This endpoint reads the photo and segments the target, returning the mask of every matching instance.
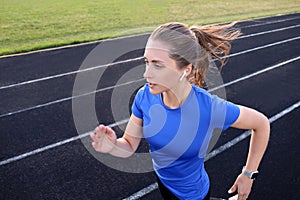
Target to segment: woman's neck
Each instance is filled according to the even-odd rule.
[[[180,84],[175,88],[169,90],[162,93],[163,102],[165,105],[166,106],[172,109],[178,108],[179,107],[184,103],[188,96],[192,88],[192,87],[190,83],[186,81],[185,83]]]

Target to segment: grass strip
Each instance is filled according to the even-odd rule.
[[[80,0],[9,0],[0,0],[0,55],[12,54],[51,47],[84,42],[129,35],[140,33],[151,32],[157,25],[172,21],[178,21],[189,24],[207,24],[225,22],[282,14],[295,13],[300,11],[300,1],[296,0],[228,0],[224,1],[216,0],[115,0],[88,1]]]

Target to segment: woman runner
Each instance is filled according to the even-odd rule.
[[[236,38],[241,32],[229,29],[235,24],[210,26],[195,26],[189,27],[185,24],[174,22],[159,26],[149,37],[144,54],[146,66],[144,76],[147,82],[138,92],[132,106],[132,113],[123,136],[117,139],[115,132],[110,128],[104,125],[99,125],[95,130],[95,134],[91,134],[92,145],[96,151],[119,157],[129,157],[136,151],[142,137],[146,138],[149,144],[154,170],[157,178],[159,189],[164,199],[188,199],[197,200],[210,199],[210,182],[204,167],[204,160],[212,132],[216,129],[225,130],[230,127],[252,130],[251,140],[247,160],[242,171],[229,191],[231,193],[238,192],[232,199],[244,200],[248,198],[254,179],[257,175],[258,168],[268,143],[270,128],[268,119],[261,113],[253,109],[227,101],[209,93],[203,88],[206,73],[211,63],[211,58],[216,58],[221,64],[220,69],[222,68],[231,48],[230,42]]]

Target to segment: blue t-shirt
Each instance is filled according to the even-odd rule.
[[[155,172],[165,186],[180,199],[203,199],[206,195],[209,189],[209,179],[204,167],[204,160],[211,136],[214,129],[219,129],[224,130],[231,126],[239,116],[240,110],[236,105],[211,94],[204,90],[193,85],[190,93],[186,100],[181,107],[174,109],[169,108],[165,106],[162,100],[162,94],[154,95],[150,93],[148,85],[147,84],[139,90],[132,106],[132,113],[137,117],[143,119],[143,134],[150,146],[150,152]]]

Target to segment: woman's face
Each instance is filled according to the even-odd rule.
[[[144,73],[144,77],[146,78],[148,85],[152,94],[159,94],[171,90],[177,86],[180,82],[180,78],[184,70],[180,70],[177,66],[175,61],[169,57],[168,49],[167,45],[166,45],[161,42],[157,41],[149,40],[145,49],[144,58],[145,58],[146,68]]]

